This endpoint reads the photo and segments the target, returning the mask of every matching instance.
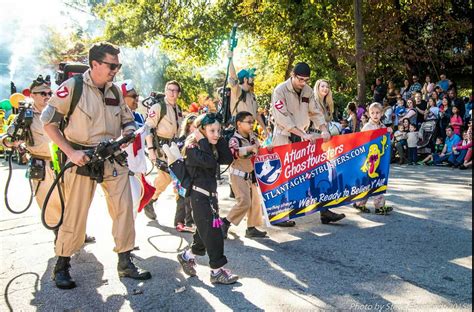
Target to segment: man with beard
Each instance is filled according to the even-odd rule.
[[[254,90],[255,68],[240,70],[237,74],[232,60],[233,56],[233,52],[228,52],[228,56],[230,60],[229,75],[229,83],[231,87],[231,93],[230,108],[231,114],[234,119],[239,112],[246,111],[251,113],[253,118],[258,122],[262,129],[266,138],[267,134],[266,127],[262,117],[258,112],[258,106]]]

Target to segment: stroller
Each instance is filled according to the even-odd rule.
[[[417,145],[418,150],[418,154],[431,154],[434,141],[435,141],[436,129],[436,120],[430,120],[422,123],[419,130],[420,138]]]

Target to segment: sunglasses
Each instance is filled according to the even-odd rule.
[[[51,97],[53,93],[51,91],[49,92],[35,92],[32,94],[39,94],[44,97],[48,96]]]
[[[122,66],[122,64],[120,63],[111,63],[104,61],[99,61],[99,63],[107,64],[108,65],[110,70],[113,70],[111,71],[118,69],[119,71]]]

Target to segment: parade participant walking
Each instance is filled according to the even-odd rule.
[[[146,131],[137,135],[132,143],[124,149],[127,153],[127,164],[130,171],[130,179],[133,201],[134,205],[133,210],[135,219],[140,209],[150,200],[156,189],[149,184],[145,177],[147,170],[145,148],[145,138],[149,131]],[[136,127],[141,128],[144,124],[145,120],[142,114],[137,112],[139,95],[135,89],[134,83],[130,79],[116,84],[120,89],[124,98],[125,103],[131,112],[134,118]]]
[[[383,113],[383,109],[382,104],[375,102],[369,106],[369,113],[370,119],[368,123],[364,127],[361,131],[367,131],[379,129],[387,127],[381,122],[381,120]],[[393,208],[385,204],[385,196],[383,194],[372,197],[374,202],[375,210],[375,214],[386,215],[393,210]],[[354,204],[354,208],[355,208],[362,212],[366,213],[370,213],[370,210],[366,206],[368,199],[365,199]],[[392,128],[386,128],[390,134],[392,132]]]
[[[237,74],[233,62],[233,52],[229,51],[228,54],[230,60],[229,75],[229,83],[231,87],[231,94],[230,109],[232,117],[235,117],[238,113],[243,111],[250,112],[254,118],[262,128],[265,138],[268,135],[264,121],[260,113],[258,115],[258,106],[255,94],[253,91],[254,87],[255,69],[242,69]]]
[[[55,175],[51,165],[51,155],[49,147],[50,140],[44,132],[40,118],[41,112],[46,106],[52,94],[50,86],[50,81],[45,80],[40,74],[32,83],[29,88],[30,96],[33,101],[32,107],[33,111],[33,118],[30,127],[32,138],[31,142],[16,141],[11,143],[12,146],[18,146],[25,144],[26,148],[30,155],[29,168],[35,171],[35,176],[42,176],[42,178],[34,178],[30,176],[32,182],[35,198],[38,205],[42,210],[45,198],[55,178]],[[48,203],[48,208],[46,212],[45,218],[46,224],[56,224],[60,218],[61,212],[59,193],[57,188],[55,188]],[[57,231],[54,231],[55,237],[57,237]]]
[[[77,78],[72,78],[63,83],[49,101],[41,116],[45,132],[76,166],[66,171],[64,175],[65,205],[64,219],[59,231],[55,249],[58,259],[53,272],[54,279],[57,287],[63,289],[69,289],[77,287],[69,272],[71,256],[82,246],[85,233],[88,212],[98,182],[92,180],[88,157],[84,151],[95,147],[101,142],[131,133],[135,128],[133,117],[127,108],[117,87],[111,83],[121,66],[118,55],[121,51],[112,44],[104,42],[95,44],[89,49],[89,61],[90,69]],[[127,167],[122,167],[107,161],[93,176],[99,175],[103,180],[101,184],[105,194],[108,208],[113,224],[112,228],[115,244],[114,251],[118,253],[119,260],[117,268],[119,276],[141,280],[150,279],[152,274],[137,267],[131,260],[131,252],[135,246],[135,231],[132,207],[132,200]],[[71,108],[76,88],[82,91],[76,106]],[[65,116],[69,116],[63,135],[58,126]]]
[[[165,156],[160,147],[165,144],[171,145],[171,141],[177,138],[182,119],[182,114],[181,110],[177,104],[177,101],[181,93],[181,85],[175,80],[166,82],[165,89],[165,94],[164,101],[154,105],[150,108],[145,123],[153,130],[153,134],[147,135],[146,140],[150,161],[155,164],[157,160],[166,161]],[[167,186],[171,183],[171,178],[168,172],[158,167],[157,177],[155,177],[154,184],[156,191],[149,203],[144,208],[146,216],[152,220],[156,220],[156,214],[153,206],[162,192],[166,190]]]
[[[185,232],[194,233],[195,230],[194,225],[190,200],[189,196],[187,197],[182,194],[182,187],[176,180],[176,187],[175,185],[177,201],[175,217],[174,222],[175,227],[178,232]],[[177,145],[179,149],[183,148],[187,137],[196,130],[194,123],[198,115],[192,114],[188,114],[184,119],[182,124],[179,138],[177,142]]]
[[[267,233],[259,230],[255,227],[263,225],[263,219],[258,188],[251,158],[258,153],[259,143],[257,138],[252,131],[252,126],[254,122],[253,115],[249,112],[239,112],[236,117],[236,132],[229,142],[229,146],[232,152],[234,159],[229,171],[232,188],[237,202],[228,214],[223,220],[224,224],[222,226],[224,238],[227,238],[227,234],[231,224],[238,226],[246,214],[247,216],[247,228],[245,236],[251,238],[265,237]]]
[[[224,240],[221,228],[221,221],[218,214],[217,189],[216,171],[219,170],[218,164],[230,164],[233,160],[231,152],[224,138],[220,137],[221,126],[219,120],[215,114],[211,113],[199,116],[195,121],[196,129],[193,134],[188,137],[185,144],[185,168],[192,180],[190,192],[191,204],[194,219],[197,229],[193,237],[191,248],[182,253],[178,254],[177,258],[185,273],[190,276],[196,276],[195,264],[195,255],[204,256],[207,251],[209,258],[209,263],[211,270],[211,283],[224,284],[231,284],[237,281],[238,277],[223,267],[227,262],[224,252]]]
[[[278,146],[303,141],[315,141],[316,135],[307,133],[311,122],[316,130],[319,130],[324,141],[328,141],[331,138],[324,115],[320,108],[317,106],[312,88],[307,85],[310,79],[310,68],[308,64],[304,63],[297,63],[294,68],[289,79],[276,87],[272,95],[272,105],[271,110],[275,121],[275,125],[272,146]],[[344,218],[345,214],[336,214],[328,210],[329,211],[321,212],[321,221],[324,223],[335,222]],[[290,227],[295,225],[294,221],[290,220],[276,224],[279,226]]]

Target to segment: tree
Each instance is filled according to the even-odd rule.
[[[183,64],[196,68],[213,64],[220,58],[224,58],[223,45],[234,22],[239,24],[240,43],[238,51],[248,58],[236,67],[255,67],[259,68],[255,92],[260,96],[268,96],[276,85],[288,77],[294,63],[300,61],[307,61],[313,69],[312,80],[324,77],[330,80],[335,94],[340,101],[339,105],[345,105],[344,101],[357,93],[357,76],[360,82],[363,75],[356,70],[364,67],[368,80],[378,76],[400,79],[412,72],[420,74],[436,69],[462,67],[469,63],[472,39],[469,1],[459,0],[446,1],[442,0],[367,0],[361,10],[363,24],[358,26],[364,34],[364,54],[356,53],[354,3],[350,1],[278,0],[152,0],[146,1],[124,0],[97,7],[97,12],[106,22],[106,38],[116,43],[135,47],[148,45],[156,40],[160,41],[165,52],[176,65]],[[200,86],[199,79],[188,81]],[[364,64],[357,65],[363,56]]]
[[[365,67],[364,58],[363,41],[362,18],[362,0],[354,0],[354,13],[355,29],[356,51],[355,60],[356,58],[357,83],[357,97],[359,105],[365,103]]]

